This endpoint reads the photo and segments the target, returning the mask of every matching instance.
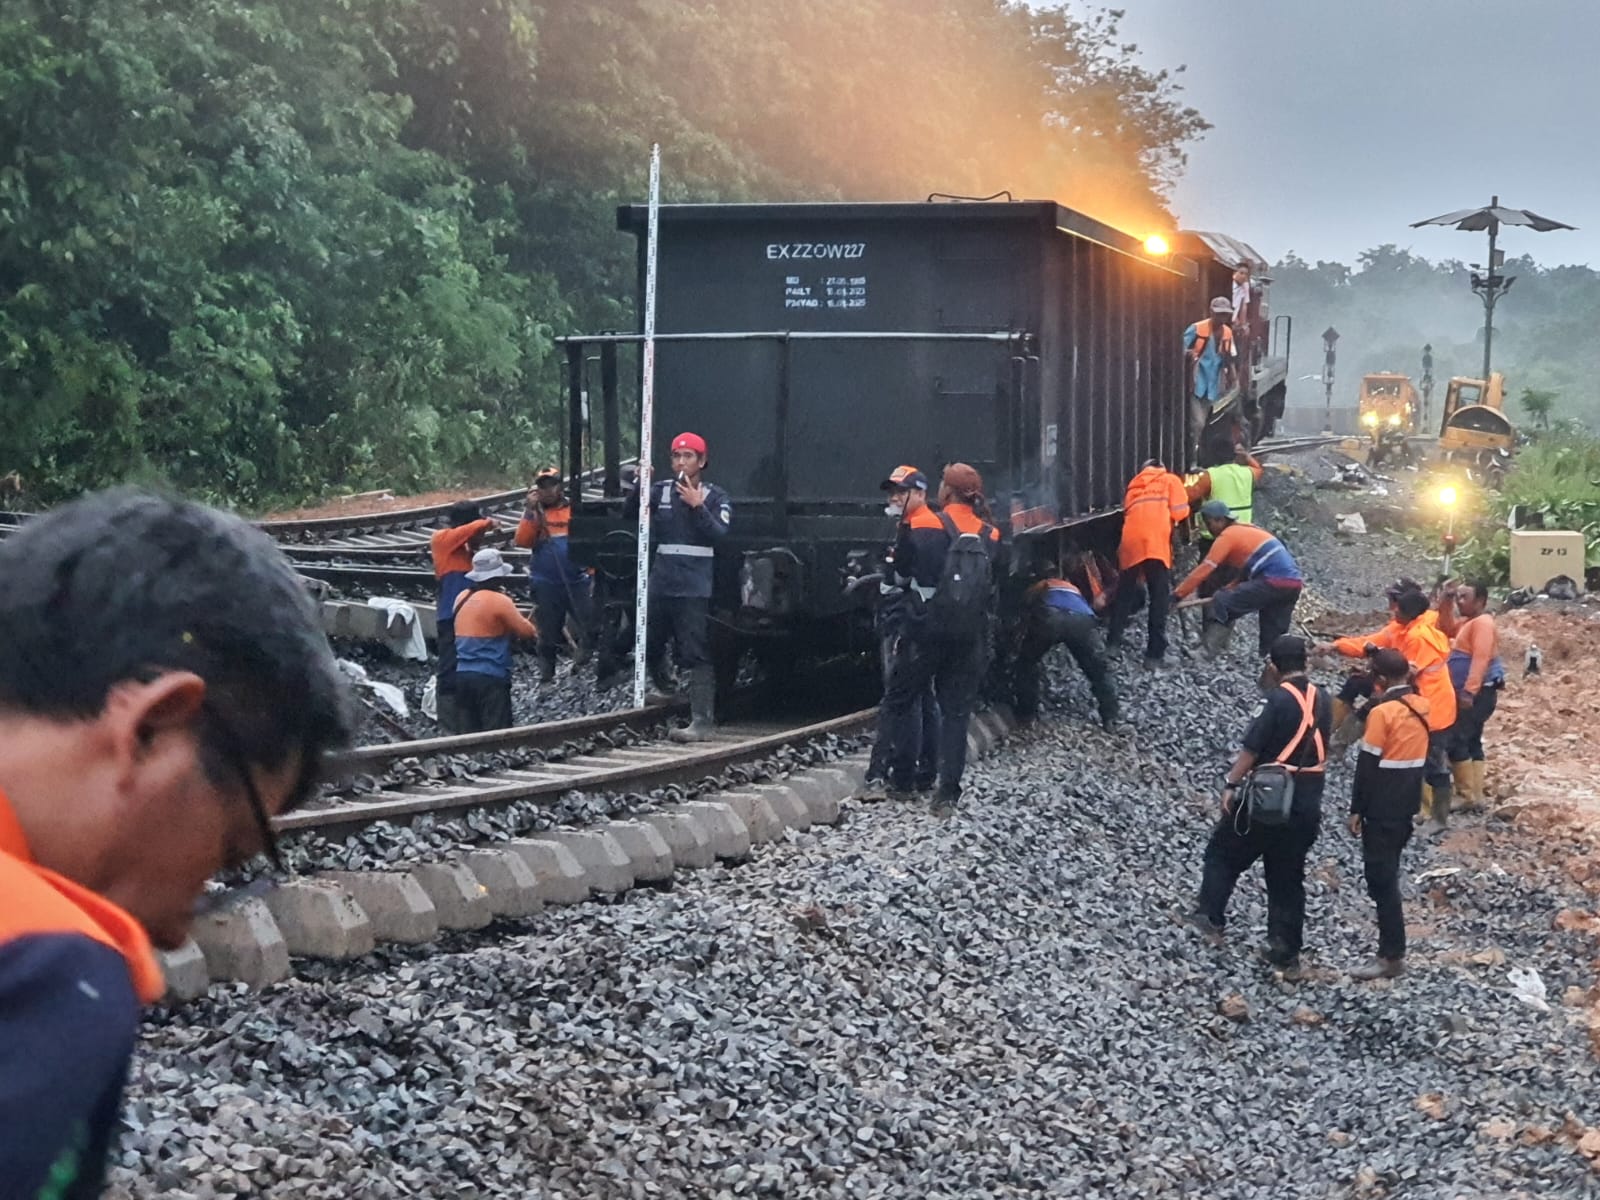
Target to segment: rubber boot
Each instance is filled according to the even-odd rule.
[[[1430,818],[1424,827],[1424,832],[1431,836],[1441,836],[1447,829],[1452,796],[1452,788],[1449,782],[1431,786],[1431,795]]]
[[[651,687],[647,697],[647,703],[662,703],[676,696],[678,692],[676,680],[665,661],[661,660],[649,665],[648,671]]]
[[[1488,805],[1488,799],[1486,783],[1486,763],[1482,760],[1469,760],[1471,785],[1474,801],[1480,809],[1486,809]]]
[[[1203,625],[1201,633],[1201,647],[1207,658],[1215,658],[1225,653],[1231,641],[1232,632],[1231,626],[1213,621],[1208,621]]]
[[[1464,810],[1472,810],[1478,807],[1472,783],[1472,764],[1470,760],[1451,763],[1451,769],[1454,792],[1461,797],[1460,807]]]
[[[676,742],[691,743],[705,741],[711,737],[715,729],[714,713],[715,677],[713,669],[708,666],[695,668],[691,674],[689,689],[691,720],[688,726],[670,731],[669,738]]]
[[[554,684],[556,676],[556,664],[554,655],[547,657],[541,656],[539,662],[539,684],[541,688],[547,688]]]

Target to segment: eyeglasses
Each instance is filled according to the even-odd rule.
[[[271,821],[256,785],[242,741],[233,726],[219,714],[213,705],[205,704],[203,709],[210,724],[217,734],[220,752],[241,779],[262,846],[261,852],[277,870],[283,869],[277,838],[271,826]]]

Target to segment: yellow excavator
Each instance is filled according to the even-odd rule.
[[[1516,443],[1516,430],[1504,412],[1504,379],[1501,373],[1493,372],[1487,380],[1454,376],[1449,382],[1443,408],[1439,444],[1441,460],[1463,467],[1471,477],[1488,486],[1498,487],[1510,466]]]

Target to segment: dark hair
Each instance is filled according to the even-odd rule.
[[[1486,582],[1479,580],[1465,582],[1461,586],[1471,591],[1478,601],[1487,603],[1490,589]]]
[[[235,516],[193,503],[127,487],[90,495],[31,520],[0,546],[0,625],[7,633],[0,651],[0,709],[60,720],[89,719],[103,711],[110,691],[121,682],[151,680],[168,671],[191,671],[206,681],[210,720],[201,740],[208,774],[220,781],[229,777],[225,744],[251,764],[274,769],[298,751],[302,765],[287,807],[303,801],[316,784],[323,752],[346,744],[353,724],[349,695],[323,632],[317,606],[271,539]]]
[[[447,519],[451,527],[459,527],[473,522],[482,519],[482,512],[480,507],[476,502],[463,500],[453,503],[448,510]]]
[[[1398,596],[1393,601],[1401,617],[1407,621],[1414,620],[1428,610],[1430,603],[1429,598],[1422,592],[1405,591]]]
[[[1280,635],[1272,644],[1269,654],[1270,662],[1282,673],[1305,671],[1309,655],[1305,639],[1294,635]]]
[[[1385,648],[1379,650],[1371,659],[1371,669],[1375,674],[1393,682],[1403,682],[1409,678],[1410,672],[1409,663],[1401,652],[1392,648]]]

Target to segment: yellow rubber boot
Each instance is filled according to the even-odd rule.
[[[1469,760],[1470,772],[1469,776],[1474,804],[1480,809],[1486,809],[1488,801],[1485,775],[1486,763],[1481,760]]]
[[[1459,799],[1457,807],[1469,811],[1474,810],[1480,805],[1472,781],[1472,771],[1473,763],[1469,760],[1459,762],[1452,762],[1451,767],[1455,793]]]

